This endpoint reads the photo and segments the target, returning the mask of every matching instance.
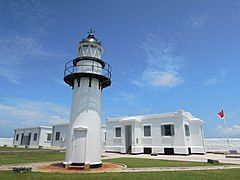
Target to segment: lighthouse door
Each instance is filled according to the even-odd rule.
[[[73,163],[85,163],[86,146],[86,138],[87,130],[75,130],[74,133],[74,148],[73,146],[74,151],[72,152],[74,152],[73,157]]]

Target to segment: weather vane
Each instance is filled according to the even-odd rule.
[[[88,30],[88,34],[92,34],[96,32],[95,31],[92,27],[89,32]]]

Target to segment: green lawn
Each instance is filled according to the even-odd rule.
[[[33,173],[21,174],[17,174],[7,171],[0,171],[0,179],[16,179],[20,180],[31,179],[52,179],[50,180],[59,179],[82,179],[86,180],[90,179],[91,180],[102,179],[106,180],[111,179],[125,179],[123,180],[129,179],[133,180],[135,179],[139,180],[140,179],[162,179],[166,180],[171,179],[177,179],[181,180],[182,179],[186,180],[190,179],[195,180],[204,179],[209,180],[207,179],[216,180],[214,179],[233,180],[240,179],[240,169],[232,169],[228,170],[218,170],[196,171],[192,171],[170,172],[160,172],[138,173],[116,173],[86,174],[72,174],[50,173]]]
[[[4,147],[0,146],[0,152],[3,151],[50,151],[46,149],[42,149],[30,148],[23,148],[17,147],[19,148],[9,147]]]
[[[24,152],[13,154],[5,155],[7,154],[0,154],[0,165],[13,164],[27,163],[38,162],[55,161],[63,161],[64,157],[64,153],[60,153],[56,151],[55,152],[51,151],[52,152],[44,151],[40,151],[34,152],[35,151],[31,152]]]
[[[197,162],[177,161],[165,160],[150,159],[136,158],[135,158],[118,158],[114,159],[110,159],[102,161],[104,162],[112,162],[119,163],[127,165],[127,167],[132,168],[149,167],[177,167],[194,166],[211,166],[213,165],[209,163]],[[223,165],[221,164],[216,164],[219,165]]]

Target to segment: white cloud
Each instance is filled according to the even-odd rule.
[[[135,105],[138,95],[137,94],[122,92],[120,93],[117,94],[119,95],[114,96],[113,101],[118,104],[121,103],[126,103],[130,105]]]
[[[1,58],[0,65],[0,76],[9,81],[15,83],[19,82],[23,76],[28,75],[29,71],[30,70],[26,71],[26,66],[37,58],[41,57],[41,61],[45,58],[53,58],[65,57],[68,55],[63,52],[57,52],[51,48],[46,48],[43,40],[49,33],[48,29],[52,23],[51,14],[53,14],[52,8],[48,6],[47,2],[44,3],[40,1],[22,1],[0,1],[0,10],[1,24],[5,24],[0,27],[0,54]]]
[[[35,101],[34,101],[23,99],[16,98],[12,99],[0,98],[0,123],[4,125],[6,125],[6,121],[7,121],[12,125],[10,126],[19,127],[35,126],[40,125],[51,125],[55,123],[60,123],[65,122],[69,120],[69,110],[65,107],[61,105],[47,102]]]
[[[239,139],[240,135],[240,125],[235,124],[231,127],[227,127],[227,130],[229,137],[238,137]],[[215,129],[214,131],[221,137],[226,137],[226,131],[225,129],[222,125],[218,125]]]
[[[152,86],[150,85],[161,87],[171,88],[180,84],[184,81],[183,80],[182,78],[178,76],[177,72],[168,72],[153,70],[151,71],[148,69],[144,71],[141,76],[141,80],[140,81],[138,80],[133,81],[134,84],[140,87],[143,86],[147,85]]]
[[[145,70],[139,75],[134,79],[133,78],[132,83],[138,86],[152,86],[166,88],[171,88],[180,84],[184,81],[181,75],[181,71],[184,65],[185,57],[181,56],[176,53],[176,44],[172,41],[166,41],[158,35],[148,34],[144,42],[140,44],[139,48],[141,52],[145,55],[147,65]]]
[[[197,14],[193,14],[189,15],[188,19],[186,23],[187,26],[190,30],[195,31],[196,31],[203,27],[206,22],[207,18],[208,18],[208,14],[204,12],[204,13]]]
[[[219,74],[217,73],[212,74],[212,76],[207,79],[203,82],[203,85],[208,86],[219,84],[225,81],[226,77],[226,72],[224,71],[220,72]]]

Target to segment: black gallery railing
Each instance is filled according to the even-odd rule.
[[[78,73],[87,73],[91,74],[100,75],[105,77],[109,79],[111,79],[111,73],[112,69],[110,65],[107,63],[105,62],[104,64],[106,65],[103,67],[102,68],[101,64],[96,62],[97,61],[92,61],[92,64],[78,64],[74,65],[73,61],[75,60],[71,60],[66,63],[64,73],[64,77],[66,77],[66,76]],[[83,60],[82,62],[84,62]]]

